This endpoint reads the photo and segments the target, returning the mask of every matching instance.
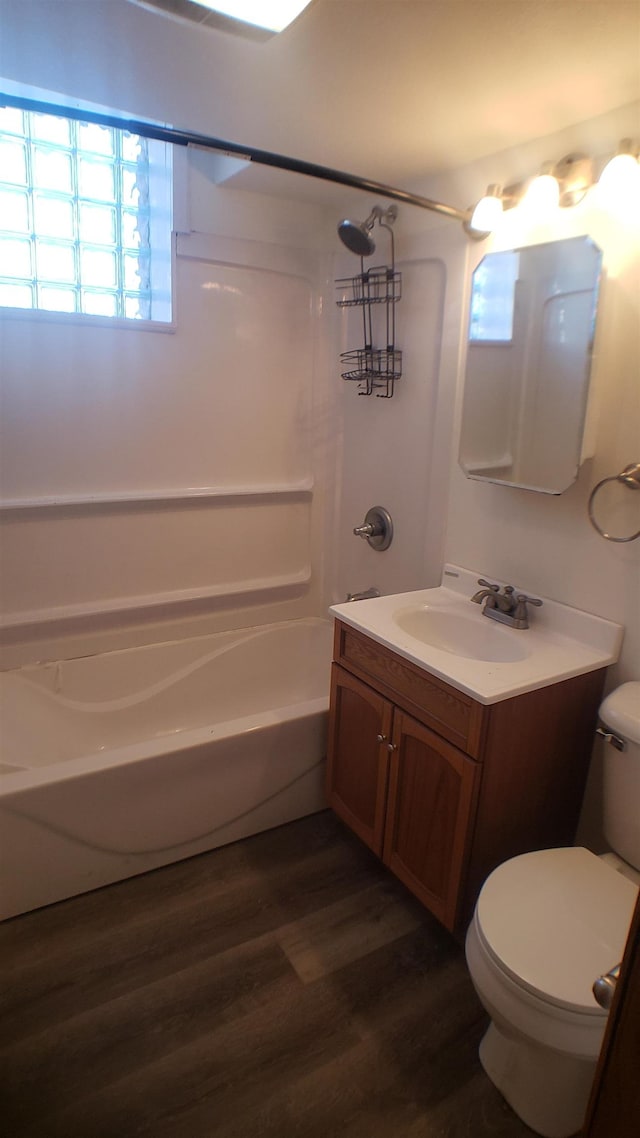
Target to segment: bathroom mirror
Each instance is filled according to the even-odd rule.
[[[487,254],[473,272],[459,461],[467,477],[555,494],[563,492],[575,481],[581,460],[602,259],[602,254],[591,239],[585,236]]]

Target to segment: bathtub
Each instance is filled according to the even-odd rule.
[[[0,674],[0,920],[209,850],[324,808],[323,777],[331,652],[331,622],[310,618],[24,668]]]

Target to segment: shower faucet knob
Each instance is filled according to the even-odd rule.
[[[363,523],[353,529],[353,534],[367,540],[370,546],[377,551],[385,551],[391,543],[393,535],[393,523],[389,513],[384,507],[376,506],[368,510]]]

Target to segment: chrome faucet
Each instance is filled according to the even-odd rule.
[[[472,602],[480,604],[483,599],[487,598],[487,606],[491,607],[495,607],[495,596],[499,591],[499,585],[490,583],[482,579],[478,579],[477,583],[484,587],[471,597]],[[491,605],[488,599],[491,598]]]
[[[363,591],[352,593],[348,593],[346,600],[347,602],[356,601],[378,597],[381,595],[379,589],[372,587]]]
[[[483,587],[470,598],[472,602],[480,604],[485,601],[482,611],[483,615],[516,629],[525,629],[529,628],[527,605],[530,604],[539,607],[543,604],[541,600],[529,597],[524,594],[516,594],[514,586],[505,586],[501,594],[499,585],[488,582],[480,578],[477,583]]]

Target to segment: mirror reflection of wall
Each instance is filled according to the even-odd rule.
[[[579,237],[508,251],[489,253],[473,272],[459,463],[468,477],[558,494],[574,483],[579,468],[587,403],[602,254],[589,237]]]

